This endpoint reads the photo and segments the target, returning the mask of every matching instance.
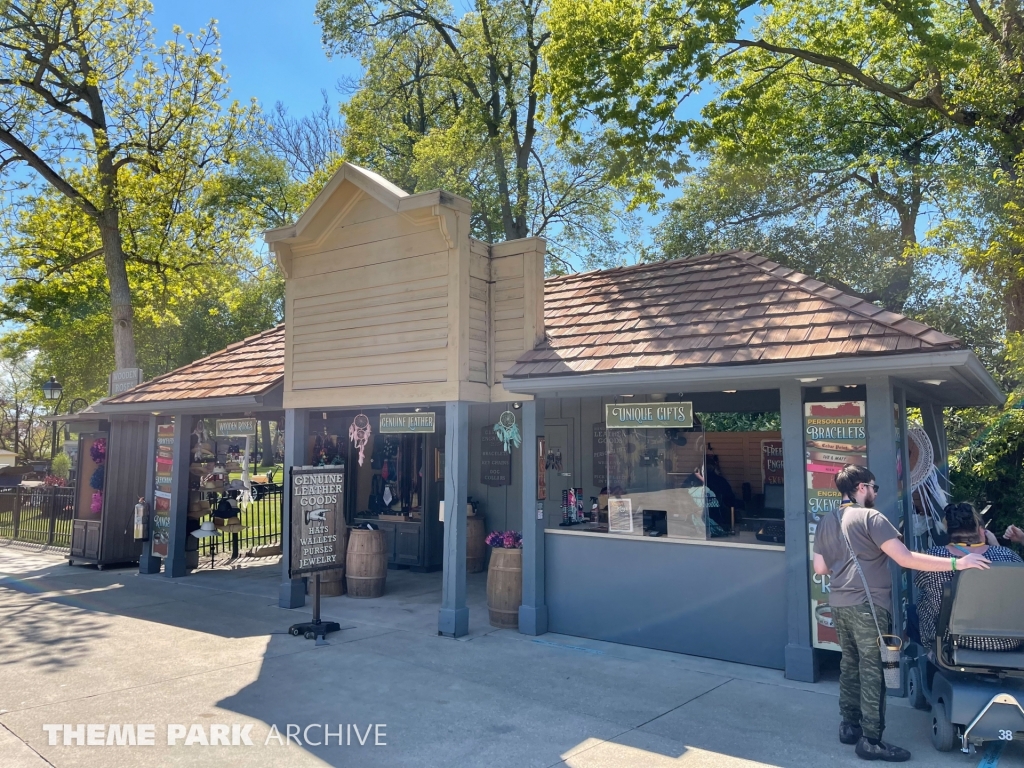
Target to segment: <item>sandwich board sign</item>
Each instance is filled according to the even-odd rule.
[[[315,574],[343,566],[346,525],[344,509],[345,485],[345,466],[340,465],[328,467],[291,467],[289,578]]]

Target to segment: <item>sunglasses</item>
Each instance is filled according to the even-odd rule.
[[[862,483],[859,485],[863,485],[872,488],[875,493],[879,493],[878,492],[880,488],[879,485],[872,483]]]

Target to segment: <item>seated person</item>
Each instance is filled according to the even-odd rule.
[[[944,511],[950,542],[947,546],[930,548],[926,553],[933,556],[958,558],[966,554],[981,554],[994,563],[1003,562],[1022,563],[1021,558],[1010,549],[999,546],[994,535],[985,529],[979,515],[971,504],[964,502],[948,505]],[[944,586],[952,579],[952,572],[922,572],[917,573],[916,580],[920,593],[917,607],[922,645],[932,654],[935,647],[936,624],[939,617]],[[960,645],[971,650],[990,651],[1017,651],[1021,645],[1020,641],[1013,639],[961,636]]]
[[[722,475],[718,457],[711,453],[706,460],[706,468],[707,472],[706,485],[716,496],[725,514],[718,522],[726,526],[728,517],[728,509],[737,507],[737,499],[728,480]]]

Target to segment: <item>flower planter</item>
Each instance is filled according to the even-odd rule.
[[[496,628],[517,629],[519,609],[522,601],[522,549],[493,548],[491,553],[487,584],[487,600],[490,624]]]

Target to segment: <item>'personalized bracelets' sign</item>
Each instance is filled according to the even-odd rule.
[[[606,404],[606,428],[611,429],[646,429],[669,428],[693,428],[693,409],[692,402],[661,402],[663,403]]]
[[[384,413],[380,415],[379,432],[383,434],[418,433],[435,433],[435,414],[431,412],[421,413]]]
[[[342,548],[345,544],[344,483],[344,465],[328,467],[295,467],[291,468],[290,543],[289,573],[291,578],[340,567],[343,560]]]

